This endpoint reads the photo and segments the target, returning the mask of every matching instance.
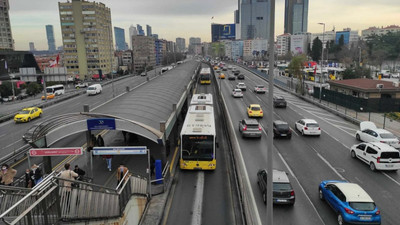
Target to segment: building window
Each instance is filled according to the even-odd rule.
[[[263,17],[256,17],[257,20],[263,20]]]

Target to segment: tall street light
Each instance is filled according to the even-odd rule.
[[[325,28],[325,23],[318,23],[319,25],[323,25],[323,30],[322,45],[322,49],[321,64],[321,68],[320,83],[320,87],[319,102],[321,103],[322,87],[323,70],[323,66],[324,50],[324,44]]]

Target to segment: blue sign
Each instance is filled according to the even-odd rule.
[[[114,130],[116,129],[115,120],[114,118],[97,118],[95,119],[88,119],[87,122],[87,126],[88,130]]]
[[[235,39],[235,24],[224,24],[222,28],[222,33],[221,31],[220,39]]]
[[[134,147],[94,147],[92,151],[92,154],[95,155],[143,155],[147,154],[147,147],[145,146],[136,146]]]

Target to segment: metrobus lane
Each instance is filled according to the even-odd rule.
[[[319,211],[322,217],[327,224],[332,221],[336,220],[336,214],[330,209],[325,210],[326,204],[321,205],[320,201],[315,190],[321,180],[332,179],[337,179],[327,173],[316,168],[311,167],[304,170],[306,162],[307,163],[316,161],[311,158],[315,157],[317,161],[321,161],[325,163],[331,171],[333,171],[342,179],[359,184],[369,193],[380,209],[382,214],[382,221],[390,224],[394,221],[398,221],[398,215],[395,211],[397,207],[393,207],[393,203],[389,200],[399,198],[398,193],[399,183],[393,177],[397,177],[399,173],[374,173],[370,171],[367,165],[357,160],[353,160],[350,156],[349,148],[341,143],[350,143],[355,141],[354,136],[347,133],[331,122],[323,119],[315,113],[291,105],[291,107],[284,109],[276,109],[274,115],[275,119],[279,119],[287,121],[294,128],[293,124],[300,118],[309,118],[314,119],[320,124],[323,134],[319,137],[300,137],[298,132],[293,137],[297,140],[294,145],[292,141],[282,140],[276,140],[274,144],[293,169],[302,184]],[[310,171],[320,171],[318,172],[325,175],[318,180],[306,180],[310,177]],[[262,105],[266,110],[267,104],[262,97]],[[325,117],[331,115],[327,111]],[[255,101],[256,98],[248,96]],[[313,178],[318,176],[311,176]]]
[[[243,99],[239,98],[235,99],[231,96],[231,90],[232,86],[228,82],[223,85],[223,89],[222,91],[229,111],[236,134],[245,162],[252,188],[253,193],[261,219],[265,224],[266,218],[266,207],[263,202],[261,192],[257,184],[257,173],[259,169],[266,168],[266,155],[267,137],[265,132],[263,132],[261,139],[242,138],[238,128],[239,119],[240,120],[247,118],[246,104],[255,103],[259,103],[254,100],[251,103],[247,97],[251,95],[250,91],[246,91]],[[274,205],[274,224],[326,224],[321,219],[319,214],[316,210],[298,179],[296,173],[291,172],[291,170],[288,165],[275,149],[273,156],[274,169],[285,171],[289,174],[289,178],[294,189],[296,198],[296,202],[293,207],[281,206]],[[325,164],[315,159],[314,161],[318,161],[316,165],[311,163],[306,166],[310,169],[317,167],[322,168],[318,170],[325,170],[329,173],[331,177],[335,177],[339,179],[337,175],[328,169]],[[258,119],[258,121],[262,123],[264,119]],[[263,130],[267,129],[263,123]],[[315,176],[320,175],[316,171]]]

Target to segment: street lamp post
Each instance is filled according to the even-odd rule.
[[[323,25],[323,30],[322,45],[322,49],[321,64],[321,68],[320,83],[320,87],[319,102],[321,103],[322,87],[323,70],[323,66],[324,52],[324,44],[325,28],[325,23],[318,23],[319,25]]]

